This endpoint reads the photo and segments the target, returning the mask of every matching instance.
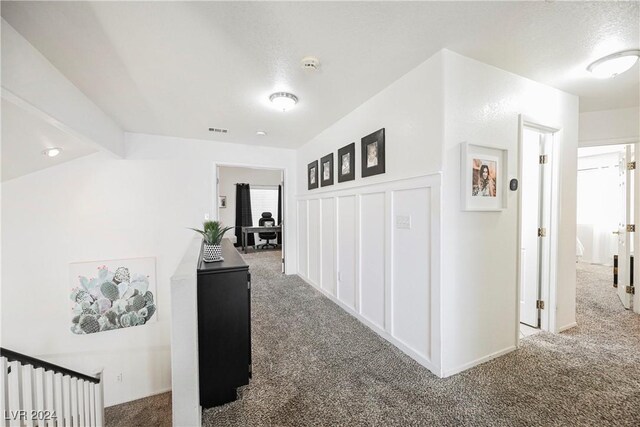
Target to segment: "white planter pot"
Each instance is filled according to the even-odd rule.
[[[222,250],[220,245],[214,245],[204,244],[203,260],[207,262],[217,261],[222,258]]]

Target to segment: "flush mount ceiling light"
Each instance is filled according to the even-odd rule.
[[[43,151],[42,154],[48,157],[55,157],[57,156],[63,151],[62,148],[56,147],[52,147],[54,148],[48,148]]]
[[[256,132],[256,135],[261,136],[266,136],[267,134],[267,132],[262,130],[260,130]]]
[[[286,92],[277,92],[270,95],[269,99],[274,106],[278,109],[283,111],[283,112],[288,110],[295,106],[299,99],[293,94]]]
[[[587,68],[595,77],[602,78],[612,78],[630,69],[637,62],[640,55],[640,50],[626,50],[606,56],[590,64]]]

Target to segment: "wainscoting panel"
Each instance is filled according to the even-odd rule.
[[[385,232],[386,227],[385,218],[385,192],[377,192],[379,193],[362,194],[360,204],[360,297],[360,314],[379,328],[385,329]]]
[[[430,295],[430,228],[431,196],[429,187],[395,191],[392,196],[394,224],[393,231],[393,270],[392,299],[392,335],[424,358],[430,358],[430,333],[431,327],[430,310],[431,306]]]
[[[356,196],[338,197],[338,299],[352,309],[355,309],[356,281],[356,229],[355,225],[356,219]]]
[[[340,190],[325,189],[298,197],[299,230],[303,235],[298,237],[299,275],[352,315],[434,373],[441,376],[440,293],[441,186],[440,173]]]
[[[298,267],[299,273],[304,277],[308,277],[308,227],[307,229],[308,219],[307,200],[300,200],[297,202],[298,226]]]
[[[320,202],[319,198],[314,200],[309,200],[308,205],[308,256],[309,262],[308,267],[309,273],[309,279],[316,284],[320,284],[320,231],[321,227],[320,218]]]
[[[321,250],[321,288],[335,297],[337,295],[336,290],[335,266],[336,252],[336,229],[335,225],[336,219],[336,204],[334,198],[325,198],[321,200],[322,217],[321,218],[322,231]]]

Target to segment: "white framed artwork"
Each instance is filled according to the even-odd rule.
[[[506,208],[507,173],[507,149],[471,144],[464,142],[461,146],[461,179],[462,211],[500,211]]]

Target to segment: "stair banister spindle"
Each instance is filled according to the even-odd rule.
[[[6,416],[9,411],[9,386],[8,375],[9,365],[7,359],[4,357],[0,357],[0,369],[2,372],[0,379],[0,412],[2,416],[2,426],[7,427],[9,426],[9,421]]]

